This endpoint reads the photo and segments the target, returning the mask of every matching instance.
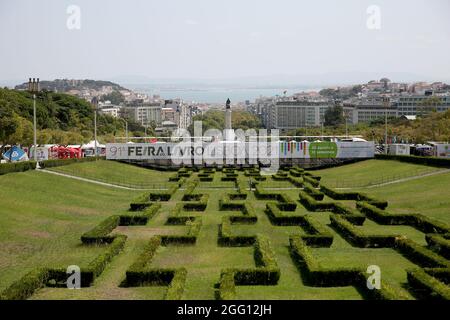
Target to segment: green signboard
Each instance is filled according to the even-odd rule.
[[[309,148],[309,152],[310,158],[336,158],[338,149],[337,144],[334,142],[323,141],[325,142],[314,142],[310,143]]]

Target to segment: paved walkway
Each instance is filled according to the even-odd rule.
[[[135,190],[166,190],[164,189],[147,189],[137,188],[127,187],[111,183],[108,183],[90,179],[71,175],[54,171],[43,169],[38,169],[38,171],[56,175],[65,177],[81,181],[97,184],[109,187],[120,188],[118,189]]]

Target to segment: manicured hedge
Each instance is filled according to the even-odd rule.
[[[254,236],[237,236],[232,234],[231,227],[231,222],[230,217],[226,216],[222,217],[222,222],[219,226],[218,245],[223,246],[228,246],[232,247],[239,246],[249,246],[255,243],[256,239],[256,235]]]
[[[434,251],[446,258],[450,260],[450,239],[449,241],[450,234],[443,235],[435,234],[426,234],[425,237],[429,248]]]
[[[295,211],[297,204],[287,195],[282,193],[276,192],[272,192],[264,190],[264,189],[257,184],[255,186],[255,197],[259,199],[268,200],[275,200],[279,201],[279,206],[281,210],[288,211]]]
[[[304,217],[300,216],[288,216],[282,213],[276,202],[270,202],[266,204],[266,209],[265,211],[268,217],[272,224],[281,226],[285,226],[300,225]]]
[[[433,166],[450,168],[450,159],[446,158],[433,157],[411,156],[394,155],[376,154],[375,157],[376,159],[393,160],[404,162],[408,162],[413,163],[426,165]]]
[[[235,299],[236,293],[235,289],[234,272],[232,269],[226,269],[221,271],[218,294],[219,292],[219,300],[231,300]]]
[[[118,235],[114,237],[113,242],[108,246],[106,250],[91,261],[88,266],[87,269],[93,273],[94,278],[99,276],[103,271],[108,263],[112,260],[112,258],[120,252],[123,248],[126,242],[127,236],[123,235]]]
[[[377,207],[381,209],[385,209],[388,205],[387,201],[377,199],[364,193],[356,192],[343,192],[337,191],[331,188],[321,185],[320,190],[328,196],[336,200],[347,200],[364,201]]]
[[[279,193],[277,197],[278,202],[278,206],[281,210],[286,211],[295,211],[297,207],[297,205],[295,201],[291,199],[288,195],[283,193]]]
[[[450,268],[423,268],[424,271],[431,276],[444,283],[448,285],[450,285]]]
[[[161,238],[158,236],[153,236],[146,244],[142,252],[128,269],[126,272],[126,283],[129,287],[137,284],[141,282],[141,277],[140,273],[144,270],[146,266],[150,264],[158,248],[161,244]]]
[[[332,244],[333,238],[332,234],[324,227],[320,224],[312,220],[310,216],[306,215],[287,216],[283,214],[275,203],[266,203],[266,212],[272,224],[276,225],[293,226],[297,225],[301,227],[310,234],[302,235],[302,239],[309,245],[317,247],[328,247]]]
[[[355,225],[363,225],[364,222],[366,217],[357,210],[346,206],[343,204],[339,202],[335,202],[334,205],[333,213],[345,215],[345,219]]]
[[[319,201],[323,200],[324,196],[324,194],[317,189],[312,186],[308,183],[305,183],[304,186],[304,191],[310,195],[313,198],[318,201]]]
[[[288,179],[293,185],[299,188],[302,188],[304,184],[304,181],[302,177],[289,176]]]
[[[301,235],[302,240],[304,241],[306,245],[314,247],[330,247],[333,241],[333,236],[328,229],[321,224],[316,222],[312,219],[310,215],[304,215],[300,224],[303,229],[310,234],[305,235]]]
[[[166,294],[164,298],[166,300],[180,300],[182,297],[186,280],[187,274],[187,270],[184,268],[177,268],[179,269],[175,269],[173,277],[168,287]]]
[[[359,210],[363,213],[369,218],[375,221],[380,224],[389,225],[410,225],[421,231],[425,233],[446,233],[450,232],[450,228],[445,224],[434,220],[426,216],[419,214],[392,214],[384,210],[382,210],[368,203],[362,202],[357,202],[357,206]]]
[[[326,287],[343,286],[347,286],[352,285],[357,287],[366,294],[369,298],[376,299],[405,300],[410,298],[403,293],[395,288],[383,281],[379,290],[369,290],[366,285],[366,275],[365,270],[358,268],[342,268],[326,269],[321,266],[318,261],[314,258],[306,244],[299,236],[291,236],[289,240],[290,244],[290,250],[291,256],[298,267],[303,273],[308,284],[312,286]]]
[[[155,192],[157,191],[153,191],[148,194],[148,201],[169,201],[172,195],[177,191],[178,187],[179,186],[175,185],[166,190],[162,191]]]
[[[362,281],[360,273],[362,269],[350,268],[323,269],[318,262],[313,256],[304,241],[298,236],[291,236],[289,240],[291,256],[296,264],[305,274],[308,285],[325,287],[334,286],[343,286],[354,285]]]
[[[141,225],[146,225],[150,219],[154,216],[161,207],[161,203],[149,203],[149,206],[145,206],[145,210],[138,211],[137,214],[132,214],[120,215],[120,219],[119,224],[120,226]]]
[[[192,217],[192,219],[186,220],[185,224],[189,226],[189,232],[185,235],[164,235],[160,236],[162,245],[166,245],[174,244],[179,245],[193,245],[195,244],[202,225],[202,219],[197,217]]]
[[[321,191],[328,196],[336,200],[355,200],[355,201],[359,200],[359,193],[357,192],[345,192],[337,191],[324,185],[321,185],[320,188]]]
[[[312,177],[305,174],[304,176],[303,174],[303,177],[304,181],[310,184],[314,187],[319,187],[319,180],[317,178],[319,177]]]
[[[86,244],[90,244],[97,243],[95,244],[106,243],[110,243],[114,240],[114,236],[109,235],[111,231],[112,231],[119,225],[120,221],[120,215],[112,215],[105,219],[92,229],[85,233],[81,237],[81,241]]]
[[[61,159],[52,159],[41,161],[39,163],[41,168],[48,168],[62,166],[71,164],[76,163],[86,162],[90,162],[98,160],[103,160],[106,158],[104,157],[83,157],[85,158],[81,158]]]
[[[36,162],[34,161],[26,161],[24,162],[16,162],[4,163],[0,164],[0,175],[16,172],[22,172],[35,169],[36,167]]]
[[[334,202],[317,201],[307,193],[303,191],[299,192],[300,201],[305,207],[307,209],[311,211],[332,211],[335,207],[335,206]]]
[[[407,277],[409,285],[413,288],[414,292],[422,298],[428,299],[443,300],[450,300],[450,289],[449,285],[442,282],[430,275],[422,269],[415,269],[413,270],[407,270]]]
[[[30,297],[36,290],[45,286],[53,279],[56,283],[65,283],[67,278],[66,269],[36,268],[28,273],[8,287],[4,291],[0,293],[0,300],[24,300]],[[126,236],[122,235],[117,235],[114,239],[111,244],[107,246],[106,250],[91,261],[86,268],[81,268],[81,286],[86,287],[91,285],[95,278],[101,274],[106,266],[111,260],[116,255],[122,250],[126,240]]]
[[[294,167],[289,170],[290,175],[292,175],[294,177],[299,177],[303,176],[304,173],[304,169],[300,168],[296,168]]]
[[[222,270],[221,273],[219,288],[219,300],[235,299],[235,285],[277,285],[280,275],[280,270],[278,267],[273,250],[272,250],[268,239],[258,235],[255,244],[254,256],[255,260],[256,268],[249,268],[243,269],[231,268]]]
[[[38,289],[44,286],[48,279],[48,269],[44,268],[38,268],[31,271],[26,274],[20,279],[16,281],[2,292],[0,294],[0,300],[24,300],[28,298]]]
[[[345,219],[345,216],[334,215],[330,215],[331,225],[347,240],[353,244],[359,247],[373,248],[374,247],[394,247],[396,240],[399,236],[397,235],[367,235],[365,234],[351,223]]]
[[[197,201],[192,201],[184,202],[183,205],[183,209],[186,211],[203,211],[206,209],[209,197],[209,195],[207,194],[196,194],[194,198],[199,200]]]
[[[450,262],[436,253],[424,247],[409,239],[403,238],[398,238],[395,242],[395,247],[397,251],[398,251],[409,259],[422,267],[450,268]]]

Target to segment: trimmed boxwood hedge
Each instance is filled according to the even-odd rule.
[[[343,204],[335,201],[334,206],[333,213],[345,215],[345,219],[355,225],[363,225],[364,221],[365,221],[366,217],[357,210],[346,206]]]
[[[292,258],[296,264],[305,274],[308,285],[324,287],[335,286],[343,286],[354,285],[362,280],[360,274],[361,269],[353,268],[346,268],[326,269],[322,268],[317,260],[313,256],[304,241],[298,236],[291,236],[289,240],[290,246],[289,246]]]
[[[307,193],[303,191],[299,192],[300,201],[305,208],[311,211],[332,211],[335,207],[335,203],[333,202],[317,201]]]
[[[450,268],[450,262],[436,253],[424,247],[409,239],[403,238],[398,238],[395,242],[395,249],[405,256],[410,260],[422,267]]]
[[[299,177],[289,176],[288,179],[293,185],[299,188],[302,188],[304,184],[304,181],[302,177]]]
[[[24,300],[30,297],[36,290],[45,286],[52,280],[53,280],[57,283],[65,282],[67,278],[66,269],[36,268],[28,273],[5,289],[4,291],[0,293],[0,300]],[[124,235],[117,235],[109,246],[108,245],[106,250],[91,261],[86,268],[81,268],[81,286],[86,287],[91,285],[95,278],[101,274],[106,266],[111,260],[116,255],[122,250],[127,237]]]
[[[218,245],[221,246],[239,247],[240,246],[250,246],[254,244],[256,240],[256,235],[252,236],[245,236],[233,235],[231,229],[232,220],[230,216],[225,216],[222,218],[222,222],[219,226],[218,241]]]
[[[87,270],[92,271],[94,278],[99,276],[103,271],[108,263],[112,260],[112,258],[120,252],[123,248],[126,242],[127,236],[123,235],[116,235],[112,243],[108,246],[106,250],[91,261],[88,265]]]
[[[161,207],[161,203],[149,203],[149,206],[146,206],[145,210],[138,211],[136,214],[132,214],[120,215],[120,219],[119,224],[120,226],[141,225],[146,225],[150,219],[154,216]]]
[[[289,240],[291,256],[297,266],[303,274],[308,285],[323,287],[346,286],[352,285],[357,287],[362,291],[366,293],[369,298],[376,299],[384,299],[397,300],[410,299],[404,293],[392,287],[383,280],[380,290],[368,290],[366,284],[366,275],[365,270],[358,268],[344,268],[324,269],[313,256],[308,248],[306,243],[298,236],[291,236]]]
[[[303,174],[303,177],[304,181],[310,184],[314,187],[319,187],[319,182],[318,177],[315,177],[309,176],[305,174],[304,176]]]
[[[4,163],[0,164],[0,175],[16,172],[22,172],[35,169],[36,167],[36,162],[34,161],[25,161],[23,162],[16,162]]]
[[[90,162],[98,160],[103,160],[106,158],[104,157],[83,157],[85,158],[81,158],[61,159],[52,159],[41,161],[39,163],[41,168],[46,168],[62,166],[71,164],[76,163],[86,162]]]
[[[422,298],[428,299],[443,300],[450,300],[450,287],[446,284],[440,281],[431,275],[426,272],[422,269],[416,269],[412,270],[407,270],[407,275],[408,283],[413,289],[414,293]],[[447,268],[447,273],[449,270]]]
[[[109,235],[120,223],[120,215],[112,215],[102,221],[96,226],[92,229],[85,233],[81,237],[81,241],[86,244],[91,244],[95,243],[97,244],[106,243],[110,243],[114,240],[114,236]]]
[[[319,201],[323,200],[324,196],[324,194],[314,187],[308,183],[305,183],[304,186],[304,191],[317,201]]]
[[[433,166],[450,168],[450,159],[446,158],[432,157],[412,156],[404,155],[394,155],[376,154],[375,157],[376,159],[393,160],[404,162],[408,162],[413,163],[426,165]]]
[[[235,299],[236,292],[235,290],[234,271],[231,269],[226,269],[221,271],[219,286],[219,291],[218,289],[219,297],[218,295],[219,300],[231,300]]]
[[[175,185],[166,190],[162,191],[153,191],[148,194],[148,201],[169,201],[173,194],[177,191],[178,187],[179,186]]]
[[[373,220],[380,224],[389,225],[410,225],[421,231],[425,233],[450,233],[450,228],[445,224],[420,214],[392,214],[384,210],[379,209],[375,206],[365,202],[357,202],[357,208],[368,217]]]
[[[36,290],[44,286],[47,281],[49,272],[47,268],[38,268],[34,269],[26,274],[21,278],[13,283],[3,291],[0,294],[0,300],[24,300],[31,296]]]
[[[321,185],[320,188],[321,191],[331,198],[337,200],[347,200],[364,201],[377,207],[381,209],[385,209],[388,205],[387,201],[377,199],[364,193],[356,192],[343,192],[337,191],[331,188]]]
[[[271,247],[268,239],[258,234],[254,247],[254,256],[256,268],[245,268],[247,269],[230,268],[222,270],[219,285],[219,299],[224,300],[235,299],[235,285],[277,285],[280,275],[280,270],[277,264],[274,253]]]
[[[366,235],[360,230],[347,220],[346,221],[345,216],[334,215],[330,215],[331,226],[343,236],[347,240],[353,244],[359,247],[372,248],[377,248],[386,247],[390,248],[394,246],[399,235]]]
[[[185,235],[164,235],[160,236],[162,245],[167,245],[173,244],[180,245],[193,245],[195,244],[202,225],[202,219],[197,217],[191,217],[191,219],[185,221],[185,225],[188,225],[189,227],[188,233]]]
[[[443,235],[435,234],[426,234],[425,237],[427,243],[429,248],[434,251],[446,258],[450,260],[450,234]]]

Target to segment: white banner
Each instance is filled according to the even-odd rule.
[[[374,142],[331,142],[327,141],[319,142],[310,142],[306,141],[300,142],[293,141],[289,142],[280,141],[280,142],[265,143],[247,142],[223,142],[204,143],[198,142],[192,143],[188,142],[178,143],[135,143],[131,144],[121,143],[112,143],[106,145],[106,158],[112,160],[171,160],[178,165],[184,161],[209,161],[212,163],[226,163],[231,160],[236,159],[239,163],[245,160],[255,162],[256,160],[275,159],[320,158],[374,158]]]

